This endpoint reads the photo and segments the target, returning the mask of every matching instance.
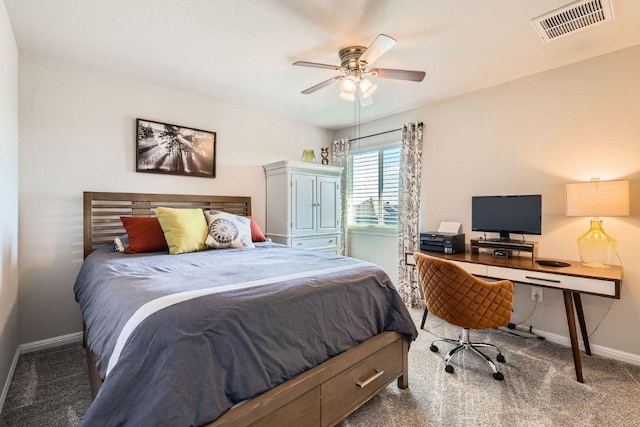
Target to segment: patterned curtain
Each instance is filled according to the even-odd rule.
[[[405,254],[419,250],[419,217],[420,211],[421,161],[423,143],[422,122],[417,122],[403,125],[400,163],[401,167],[399,185],[398,231],[399,235],[398,254],[398,290],[405,304],[412,307],[422,307],[423,303],[419,296],[417,278],[414,277],[413,268],[405,264]]]
[[[341,227],[342,235],[340,251],[342,255],[347,255],[348,242],[347,235],[347,220],[348,206],[347,195],[348,171],[348,160],[350,144],[349,140],[345,138],[333,141],[332,148],[332,165],[343,167],[343,170],[341,182]]]

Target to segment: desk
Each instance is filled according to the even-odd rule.
[[[580,294],[586,294],[615,299],[620,299],[620,289],[622,278],[622,267],[614,266],[604,269],[585,267],[580,262],[565,261],[572,264],[568,267],[549,267],[541,266],[534,262],[531,257],[498,258],[486,253],[475,253],[447,254],[434,252],[420,251],[424,254],[452,261],[474,275],[494,279],[507,279],[517,284],[518,283],[562,290],[563,294],[577,381],[583,382],[582,369],[574,311],[574,304],[587,356],[591,354]],[[416,266],[411,252],[404,256],[406,264]]]

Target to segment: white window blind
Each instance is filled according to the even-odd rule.
[[[354,152],[350,156],[350,176],[348,225],[359,226],[397,227],[398,219],[399,174],[400,162],[400,146],[395,146]]]

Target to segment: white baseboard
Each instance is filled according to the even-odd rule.
[[[19,347],[21,354],[24,354],[55,347],[82,341],[83,334],[84,333],[80,332],[73,333],[41,340],[23,344],[22,343]]]
[[[14,357],[3,388],[0,397],[0,413],[2,412],[6,398],[8,394],[9,388],[14,375],[15,370],[20,354],[20,347],[18,347],[15,352]]]
[[[640,355],[621,351],[596,344],[590,344],[591,352],[593,354],[628,363],[635,365],[640,366]],[[544,331],[534,329],[532,332],[543,337],[547,340],[554,343],[569,347],[571,346],[570,338],[566,336],[556,334]],[[582,340],[579,340],[580,349],[584,351],[584,344]]]

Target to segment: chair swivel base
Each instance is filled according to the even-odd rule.
[[[493,378],[501,382],[504,378],[503,374],[499,372],[496,366],[490,358],[477,348],[492,348],[499,352],[498,353],[496,360],[501,363],[505,363],[505,358],[497,347],[491,344],[470,342],[469,339],[469,329],[463,328],[462,336],[458,340],[443,338],[434,340],[429,348],[433,352],[439,352],[438,348],[434,343],[441,341],[458,345],[447,353],[444,359],[446,372],[450,373],[454,373],[454,368],[450,363],[451,358],[457,353],[464,350],[469,349],[474,353],[478,355],[482,358],[489,364],[493,371]]]

